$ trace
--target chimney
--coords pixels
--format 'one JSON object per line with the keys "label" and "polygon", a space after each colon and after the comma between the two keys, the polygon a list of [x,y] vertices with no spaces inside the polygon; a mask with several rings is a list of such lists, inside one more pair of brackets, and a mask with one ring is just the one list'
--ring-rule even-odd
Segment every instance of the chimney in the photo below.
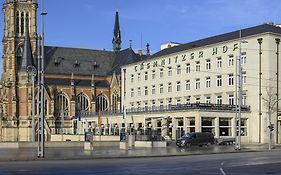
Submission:
{"label": "chimney", "polygon": [[142,50],[140,48],[138,51],[139,56],[142,56]]}

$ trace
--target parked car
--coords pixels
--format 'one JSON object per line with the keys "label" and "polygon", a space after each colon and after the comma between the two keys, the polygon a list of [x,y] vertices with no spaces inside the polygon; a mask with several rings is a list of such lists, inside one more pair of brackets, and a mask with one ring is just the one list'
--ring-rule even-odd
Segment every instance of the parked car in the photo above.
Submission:
{"label": "parked car", "polygon": [[212,133],[204,132],[196,132],[194,133],[189,133],[184,135],[176,141],[176,145],[179,147],[184,147],[184,146],[188,147],[192,145],[197,145],[201,146],[203,145],[214,144],[214,135]]}

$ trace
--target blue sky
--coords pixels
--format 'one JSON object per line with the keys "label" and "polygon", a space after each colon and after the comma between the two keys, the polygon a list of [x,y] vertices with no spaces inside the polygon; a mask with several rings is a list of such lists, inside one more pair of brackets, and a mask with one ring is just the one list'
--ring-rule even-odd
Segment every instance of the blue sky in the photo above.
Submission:
{"label": "blue sky", "polygon": [[[174,0],[119,0],[118,5],[122,39],[122,48],[129,48],[129,40],[133,40],[133,49],[137,50],[141,48],[141,35],[144,49],[147,42],[150,43],[152,52],[157,52],[160,48],[160,44],[169,41],[184,43],[203,38],[236,30],[261,24],[267,22],[281,23],[281,0]],[[116,0],[45,0],[45,5],[47,13],[45,25],[45,45],[84,48],[102,49],[111,50],[112,46],[111,42],[112,38],[116,5]],[[3,14],[1,14],[0,23],[0,36],[3,37]],[[0,0],[2,5],[5,0]],[[0,48],[0,53],[2,56],[2,51]],[[40,24],[37,29],[40,30]],[[40,4],[42,0],[38,0]]]}

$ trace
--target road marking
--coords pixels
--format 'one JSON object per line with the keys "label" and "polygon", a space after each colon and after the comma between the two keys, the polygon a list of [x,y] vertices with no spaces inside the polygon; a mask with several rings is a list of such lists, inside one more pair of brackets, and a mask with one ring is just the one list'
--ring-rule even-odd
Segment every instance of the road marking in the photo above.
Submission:
{"label": "road marking", "polygon": [[220,170],[222,174],[222,175],[226,175],[226,174],[223,169],[224,168],[220,168]]}
{"label": "road marking", "polygon": [[223,166],[225,162],[224,160],[221,164]]}

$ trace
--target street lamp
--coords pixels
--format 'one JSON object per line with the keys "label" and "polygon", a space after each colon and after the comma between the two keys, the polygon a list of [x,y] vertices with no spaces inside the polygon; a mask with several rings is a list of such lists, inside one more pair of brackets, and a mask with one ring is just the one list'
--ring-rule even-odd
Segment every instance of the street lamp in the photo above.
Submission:
{"label": "street lamp", "polygon": [[[238,98],[238,115],[237,112],[237,104],[236,107],[236,123],[238,126],[238,134],[236,138],[236,145],[235,149],[240,150],[241,148],[241,115],[242,97],[243,89],[242,85],[243,85],[242,79],[243,81],[242,72],[243,68],[242,67],[242,51],[241,47],[243,43],[244,44],[249,43],[246,41],[242,41],[242,31],[240,28],[239,35],[239,50],[238,67],[238,72],[239,76],[238,85],[238,95],[236,95],[236,105],[237,103],[237,96]],[[236,65],[236,76],[237,74],[237,63]],[[236,83],[236,94],[237,92],[237,81]],[[237,128],[236,126],[235,132],[237,133]],[[237,79],[237,76],[236,77]]]}
{"label": "street lamp", "polygon": [[28,82],[30,77],[31,77],[32,87],[32,142],[35,142],[35,91],[34,93],[35,89],[35,78],[37,74],[36,72],[37,72],[36,68],[33,66],[28,66],[27,68],[28,78]]}

